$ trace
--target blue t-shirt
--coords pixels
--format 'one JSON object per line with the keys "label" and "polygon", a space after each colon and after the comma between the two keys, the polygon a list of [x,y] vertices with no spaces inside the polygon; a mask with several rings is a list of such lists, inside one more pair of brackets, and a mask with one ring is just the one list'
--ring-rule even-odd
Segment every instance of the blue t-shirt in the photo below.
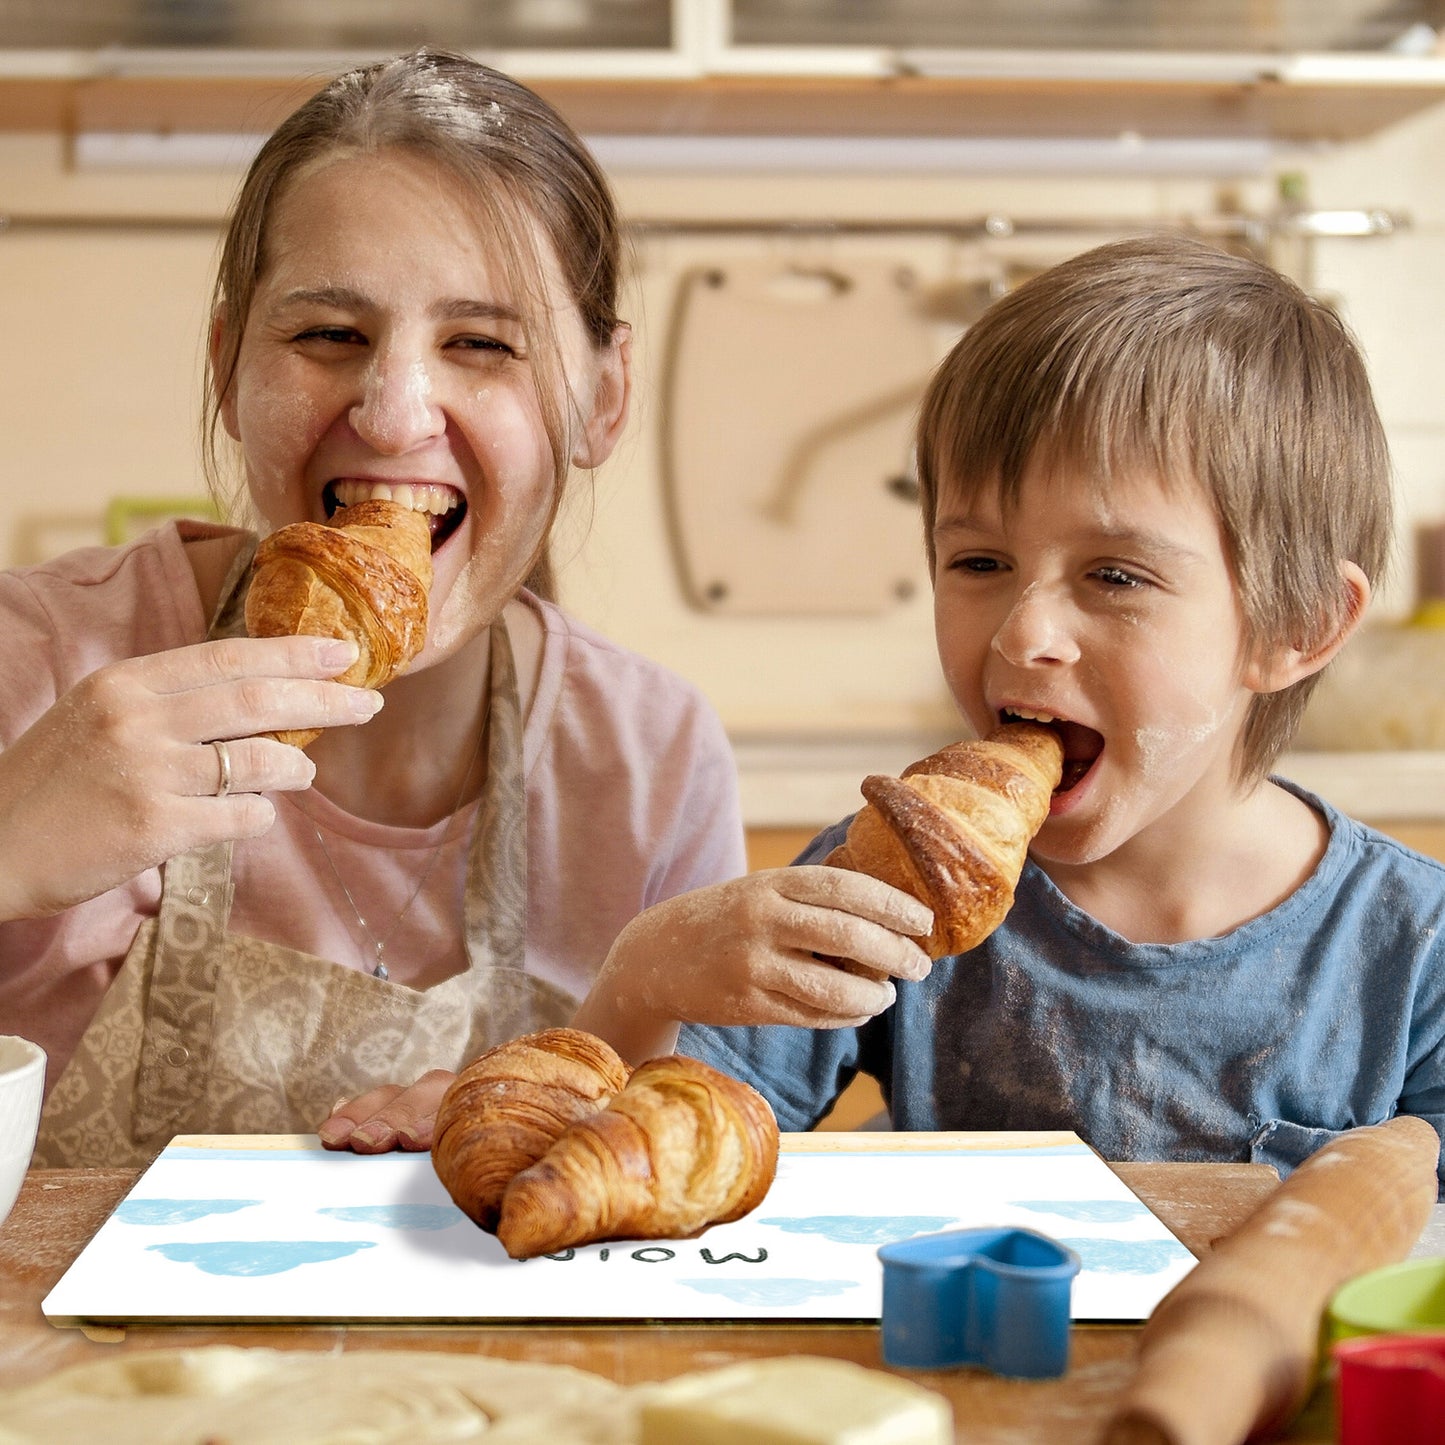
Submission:
{"label": "blue t-shirt", "polygon": [[[1071,904],[1040,869],[1028,862],[1005,924],[973,951],[938,961],[925,981],[898,983],[895,1005],[859,1029],[686,1027],[679,1047],[751,1083],[770,1100],[785,1131],[811,1129],[859,1070],[878,1079],[896,1128],[906,1130],[1074,1130],[1108,1160],[1264,1161],[1285,1173],[1342,1131],[1409,1112],[1445,1129],[1445,868],[1288,783],[1280,783],[1324,814],[1330,842],[1314,873],[1278,907],[1222,936],[1176,944],[1133,944]],[[817,862],[844,836],[846,821],[818,836],[797,862]]]}

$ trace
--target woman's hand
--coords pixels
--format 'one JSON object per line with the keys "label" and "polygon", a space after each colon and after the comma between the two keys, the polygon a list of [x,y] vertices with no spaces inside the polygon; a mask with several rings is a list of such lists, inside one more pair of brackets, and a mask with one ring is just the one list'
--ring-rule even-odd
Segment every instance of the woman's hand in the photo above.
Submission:
{"label": "woman's hand", "polygon": [[674,1047],[678,1022],[730,1025],[785,1024],[817,1028],[858,1026],[893,1004],[894,978],[922,979],[932,962],[911,936],[927,936],[933,924],[929,908],[908,895],[864,874],[818,864],[762,871],[679,896],[641,912],[620,934],[573,1024],[603,1037],[634,1063]]}
{"label": "woman's hand", "polygon": [[455,1074],[439,1069],[428,1072],[411,1086],[384,1085],[350,1100],[338,1100],[329,1118],[321,1124],[317,1134],[325,1148],[348,1149],[364,1154],[381,1153],[396,1149],[420,1151],[431,1149],[437,1110]]}
{"label": "woman's hand", "polygon": [[334,639],[289,637],[212,641],[108,665],[82,679],[0,755],[0,920],[45,916],[89,899],[182,852],[219,841],[261,835],[276,815],[264,791],[305,789],[314,778],[314,765],[300,749],[254,734],[286,728],[323,727],[364,721],[381,707],[380,694],[330,681],[356,659],[356,643]]}

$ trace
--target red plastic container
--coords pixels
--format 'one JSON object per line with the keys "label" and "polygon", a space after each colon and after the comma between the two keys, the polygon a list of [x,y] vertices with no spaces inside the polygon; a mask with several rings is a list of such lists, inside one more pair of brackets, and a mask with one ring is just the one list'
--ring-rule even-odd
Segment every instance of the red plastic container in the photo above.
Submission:
{"label": "red plastic container", "polygon": [[1335,1344],[1330,1351],[1336,1367],[1337,1439],[1344,1445],[1445,1445],[1445,1335],[1377,1335],[1348,1339]]}

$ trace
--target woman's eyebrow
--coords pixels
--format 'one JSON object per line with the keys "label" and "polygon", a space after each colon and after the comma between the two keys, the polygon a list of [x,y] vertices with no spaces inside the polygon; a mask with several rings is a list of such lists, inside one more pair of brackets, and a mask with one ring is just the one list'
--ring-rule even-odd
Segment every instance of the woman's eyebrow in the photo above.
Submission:
{"label": "woman's eyebrow", "polygon": [[283,305],[302,303],[322,305],[341,310],[363,310],[368,304],[367,298],[361,293],[349,287],[337,286],[311,288],[297,288],[283,294],[280,299]]}
{"label": "woman's eyebrow", "polygon": [[[515,307],[502,302],[467,297],[443,298],[428,308],[429,315],[438,320],[450,321],[480,318],[520,322],[520,314]],[[372,309],[375,303],[365,294],[345,285],[299,288],[286,293],[281,298],[283,304],[306,304],[319,305],[342,311],[358,312]]]}
{"label": "woman's eyebrow", "polygon": [[449,298],[430,307],[430,314],[437,320],[463,320],[477,318],[511,321],[521,321],[521,313],[514,307],[502,302],[469,298]]}

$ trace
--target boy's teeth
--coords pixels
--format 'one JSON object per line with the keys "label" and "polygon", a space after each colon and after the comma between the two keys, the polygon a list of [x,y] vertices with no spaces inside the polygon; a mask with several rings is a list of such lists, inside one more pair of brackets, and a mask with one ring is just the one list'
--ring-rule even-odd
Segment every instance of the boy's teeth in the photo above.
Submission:
{"label": "boy's teeth", "polygon": [[1045,723],[1052,723],[1058,721],[1056,715],[1017,708],[1010,708],[1005,711],[1011,717],[1023,720],[1030,720]]}
{"label": "boy's teeth", "polygon": [[438,515],[444,514],[458,504],[458,494],[450,487],[435,484],[393,485],[380,482],[340,481],[334,484],[335,499],[341,506],[349,506],[368,500],[388,500],[407,509]]}

